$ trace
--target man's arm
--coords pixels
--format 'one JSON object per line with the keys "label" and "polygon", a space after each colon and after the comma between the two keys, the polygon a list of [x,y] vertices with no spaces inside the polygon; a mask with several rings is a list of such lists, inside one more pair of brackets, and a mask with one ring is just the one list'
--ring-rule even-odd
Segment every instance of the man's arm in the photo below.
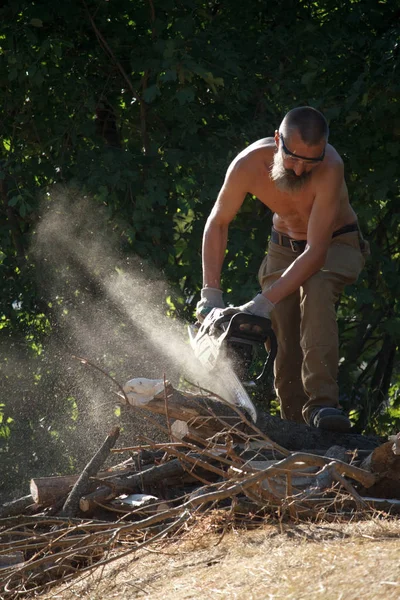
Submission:
{"label": "man's arm", "polygon": [[263,292],[263,296],[275,304],[295,291],[312,275],[322,268],[325,262],[328,249],[331,242],[334,228],[340,205],[340,199],[343,183],[343,163],[338,161],[328,172],[322,174],[321,181],[317,181],[317,190],[308,225],[307,234],[307,245],[305,250],[289,267],[276,282]]}
{"label": "man's arm", "polygon": [[220,281],[223,262],[227,245],[229,225],[239,210],[245,198],[247,191],[247,180],[245,166],[242,159],[233,162],[229,168],[223,185],[219,193],[217,200],[207,221],[204,232],[202,253],[203,259],[203,287],[220,288]]}

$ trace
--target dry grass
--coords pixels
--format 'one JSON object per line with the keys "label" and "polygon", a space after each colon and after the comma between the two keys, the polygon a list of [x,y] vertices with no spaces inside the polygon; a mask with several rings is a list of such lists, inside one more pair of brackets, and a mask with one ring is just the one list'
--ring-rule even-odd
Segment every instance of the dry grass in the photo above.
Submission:
{"label": "dry grass", "polygon": [[382,520],[377,518],[355,523],[319,524],[266,524],[251,531],[233,529],[225,535],[215,532],[219,522],[209,518],[186,530],[177,541],[168,541],[92,572],[87,578],[65,586],[59,586],[46,595],[40,596],[41,600],[69,600],[76,598],[98,600],[117,598],[159,600],[225,599],[240,600],[307,600],[317,598],[328,600],[400,600],[400,520]]}
{"label": "dry grass", "polygon": [[[3,551],[24,550],[24,562],[15,566],[9,565],[2,571],[4,600],[38,596],[47,587],[47,595],[41,594],[42,599],[58,598],[64,600],[76,597],[97,600],[109,598],[165,600],[205,598],[250,599],[305,599],[321,596],[325,599],[400,599],[399,562],[398,558],[400,526],[395,518],[371,517],[371,508],[349,480],[353,480],[368,488],[376,483],[377,475],[338,459],[301,452],[292,453],[274,443],[238,412],[239,425],[245,424],[252,432],[247,433],[217,417],[218,436],[201,439],[200,445],[187,441],[181,444],[163,443],[163,452],[176,460],[153,466],[166,479],[166,468],[196,477],[206,485],[190,494],[191,488],[173,505],[161,512],[142,517],[133,511],[128,516],[135,521],[70,522],[69,517],[56,517],[39,512],[23,520],[19,517],[4,519]],[[273,461],[251,462],[235,451],[232,441],[233,431],[246,450],[256,442],[255,459],[261,446],[284,457]],[[98,504],[106,511],[110,495],[110,486]],[[145,484],[145,472],[133,475],[140,490]],[[221,444],[221,426],[228,429]],[[166,411],[166,386],[161,408]],[[118,489],[112,489],[111,499],[118,495]],[[150,470],[151,482],[157,481],[154,473]],[[200,440],[197,429],[193,441]],[[204,416],[209,426],[208,411]],[[201,475],[195,472],[201,466]]]}

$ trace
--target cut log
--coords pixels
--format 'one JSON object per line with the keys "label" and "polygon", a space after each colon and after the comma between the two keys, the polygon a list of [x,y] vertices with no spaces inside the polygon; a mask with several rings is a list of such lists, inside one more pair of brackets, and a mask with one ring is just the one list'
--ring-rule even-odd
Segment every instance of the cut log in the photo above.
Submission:
{"label": "cut log", "polygon": [[[66,496],[79,479],[80,475],[72,475],[68,476],[60,476],[36,478],[31,479],[30,486],[30,491],[34,502],[43,506],[47,506],[51,505],[64,496]],[[103,471],[96,474],[96,479],[106,479],[110,477],[116,477],[132,473],[135,470],[132,468],[122,469],[114,471]]]}
{"label": "cut log", "polygon": [[377,481],[372,488],[368,489],[368,495],[374,496],[378,498],[389,498],[400,499],[400,455],[396,454],[397,446],[392,441],[388,441],[377,448],[362,462],[361,467],[371,472],[377,477]]}
{"label": "cut log", "polygon": [[187,422],[182,420],[175,420],[171,426],[171,432],[173,436],[176,440],[188,440],[196,442],[206,440],[214,436],[220,429],[220,427],[217,429],[211,426],[209,427],[205,424],[201,424],[197,427],[189,426]]}
{"label": "cut log", "polygon": [[10,517],[25,514],[27,513],[29,508],[34,504],[34,500],[31,495],[28,495],[6,503],[0,506],[0,518]]}
{"label": "cut log", "polygon": [[172,486],[182,482],[182,478],[186,475],[186,471],[179,459],[173,459],[161,465],[155,466],[125,478],[116,478],[112,480],[112,487],[106,486],[101,486],[96,490],[90,494],[84,496],[80,499],[79,506],[82,511],[86,513],[93,511],[99,504],[104,504],[115,498],[122,493],[144,493],[150,487],[163,482],[165,485]]}
{"label": "cut log", "polygon": [[[366,436],[350,433],[346,434],[313,428],[306,425],[281,419],[258,409],[259,417],[256,425],[261,432],[277,444],[291,451],[299,451],[304,448],[311,449],[316,448],[325,451],[334,445],[344,446],[348,449],[363,449],[372,450],[381,444],[383,440],[376,436]],[[225,429],[235,427],[239,430],[250,432],[251,430],[231,407],[214,397],[201,395],[195,395],[176,390],[170,387],[167,400],[169,418],[184,421],[188,424],[189,428],[195,430],[197,435],[208,437],[213,433],[222,432],[225,422]],[[139,409],[165,415],[166,411],[166,402],[163,393],[141,405]],[[204,426],[204,436],[201,430]]]}
{"label": "cut log", "polygon": [[395,435],[391,436],[389,436],[389,441],[393,442],[392,449],[394,455],[399,456],[400,456],[400,432]]}

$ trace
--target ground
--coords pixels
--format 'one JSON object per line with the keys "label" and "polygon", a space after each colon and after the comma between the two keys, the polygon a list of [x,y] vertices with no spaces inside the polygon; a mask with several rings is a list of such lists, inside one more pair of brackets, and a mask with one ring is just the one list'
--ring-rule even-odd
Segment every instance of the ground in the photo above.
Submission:
{"label": "ground", "polygon": [[191,527],[177,538],[155,545],[98,569],[82,580],[52,588],[51,592],[40,596],[40,600],[71,600],[75,598],[91,600],[115,599],[132,600],[209,600],[308,600],[312,599],[335,600],[400,600],[400,519],[384,519],[375,517],[361,522],[328,524],[286,523],[264,523],[261,527],[252,530],[234,529],[224,535],[216,531],[210,522]]}

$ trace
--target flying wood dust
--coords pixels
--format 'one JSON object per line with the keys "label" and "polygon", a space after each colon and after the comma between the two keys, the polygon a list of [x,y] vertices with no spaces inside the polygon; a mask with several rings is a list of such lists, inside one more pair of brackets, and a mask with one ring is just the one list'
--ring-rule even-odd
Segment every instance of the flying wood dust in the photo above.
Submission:
{"label": "flying wood dust", "polygon": [[[46,199],[32,242],[30,257],[36,264],[37,286],[46,311],[50,316],[51,332],[44,340],[42,354],[23,366],[29,383],[36,377],[35,385],[24,384],[27,390],[22,397],[17,385],[13,392],[22,411],[28,411],[35,430],[32,438],[21,440],[20,446],[25,446],[26,454],[38,456],[37,471],[30,466],[29,476],[53,474],[65,470],[65,463],[77,470],[87,461],[112,426],[121,425],[123,432],[119,442],[127,445],[143,441],[140,435],[145,434],[157,441],[164,439],[164,434],[133,408],[117,408],[117,387],[97,370],[82,366],[72,355],[85,357],[116,379],[121,384],[134,377],[163,378],[164,374],[175,386],[183,375],[196,380],[196,364],[192,356],[184,323],[166,316],[166,298],[171,292],[162,276],[148,263],[138,257],[119,252],[123,223],[119,223],[118,234],[108,223],[110,216],[89,198],[58,188]],[[39,427],[43,427],[43,436],[36,435]],[[49,452],[49,439],[55,448]]]}

